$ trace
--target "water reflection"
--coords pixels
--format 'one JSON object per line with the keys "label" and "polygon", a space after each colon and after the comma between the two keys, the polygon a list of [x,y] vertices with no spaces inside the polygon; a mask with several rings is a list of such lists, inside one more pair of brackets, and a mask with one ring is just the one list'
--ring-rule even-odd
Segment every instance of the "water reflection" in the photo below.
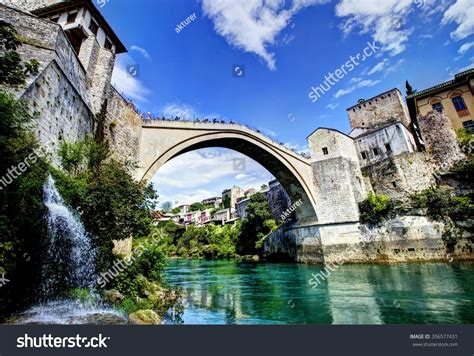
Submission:
{"label": "water reflection", "polygon": [[182,287],[185,306],[184,323],[191,324],[364,324],[437,323],[457,324],[474,322],[474,264],[412,264],[388,266],[374,265],[352,265],[342,266],[330,274],[326,280],[314,290],[309,284],[312,274],[320,272],[323,267],[294,264],[273,264],[230,261],[201,261],[173,260],[166,271],[168,284]]}

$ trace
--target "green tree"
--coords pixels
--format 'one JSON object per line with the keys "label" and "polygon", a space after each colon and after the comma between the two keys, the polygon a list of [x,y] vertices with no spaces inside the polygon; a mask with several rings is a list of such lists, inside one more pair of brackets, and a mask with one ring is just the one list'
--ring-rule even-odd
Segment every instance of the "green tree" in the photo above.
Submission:
{"label": "green tree", "polygon": [[[86,229],[93,235],[95,244],[98,249],[98,256],[99,266],[101,270],[107,269],[115,259],[112,253],[113,240],[120,240],[136,236],[147,236],[150,231],[152,219],[151,214],[155,205],[156,194],[152,187],[142,182],[136,182],[133,177],[131,167],[112,159],[105,160],[108,151],[107,144],[100,144],[88,138],[85,142],[73,144],[66,144],[62,147],[74,148],[73,159],[62,161],[67,163],[65,171],[80,172],[74,176],[67,175],[57,170],[53,171],[58,188],[65,199],[71,206],[82,212],[82,216]],[[78,169],[79,165],[89,168],[84,170]],[[87,164],[82,163],[82,156],[86,158]]]}
{"label": "green tree", "polygon": [[171,211],[172,209],[172,203],[169,201],[165,202],[161,205],[161,210],[165,213],[167,213]]}
{"label": "green tree", "polygon": [[251,202],[246,209],[247,216],[242,222],[241,231],[237,240],[236,248],[239,255],[250,255],[259,254],[262,252],[261,248],[263,244],[262,240],[263,240],[274,230],[274,226],[269,222],[274,219],[264,194],[260,193],[256,193],[250,197]]}
{"label": "green tree", "polygon": [[189,208],[190,211],[193,212],[197,211],[201,211],[205,209],[205,205],[203,203],[199,202],[194,202],[196,203],[191,204]]}

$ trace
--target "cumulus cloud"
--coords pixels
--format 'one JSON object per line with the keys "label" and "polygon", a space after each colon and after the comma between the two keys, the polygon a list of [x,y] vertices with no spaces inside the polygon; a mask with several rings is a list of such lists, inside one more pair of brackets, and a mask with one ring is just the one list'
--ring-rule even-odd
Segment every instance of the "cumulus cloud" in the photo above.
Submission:
{"label": "cumulus cloud", "polygon": [[[254,187],[258,188],[263,184],[272,180],[273,176],[255,161],[235,151],[218,148],[207,148],[186,153],[168,162],[160,169],[152,180],[153,185],[159,195],[159,203],[178,200],[179,204],[192,203],[208,198],[221,195],[223,190],[232,187],[235,183],[244,188]],[[245,159],[245,172],[238,172],[234,170],[234,162],[235,158]]]}
{"label": "cumulus cloud", "polygon": [[357,89],[363,88],[366,87],[372,87],[380,83],[380,80],[363,80],[354,85],[348,87],[344,89],[340,89],[335,95],[334,97],[337,99],[341,97],[349,94],[353,92]]}
{"label": "cumulus cloud", "polygon": [[[357,0],[340,0],[336,7],[336,15],[345,19],[342,25],[343,31],[348,34],[355,30],[361,29],[363,33],[371,33],[374,39],[383,45],[385,51],[389,53],[393,56],[401,53],[406,49],[406,45],[413,30],[409,28],[405,28],[407,16],[417,4],[412,0],[367,0],[363,1]],[[428,6],[433,1],[429,1],[423,6]]]}
{"label": "cumulus cloud", "polygon": [[194,108],[188,105],[184,104],[172,103],[168,103],[160,110],[166,118],[173,118],[178,117],[184,119],[193,119],[199,116]]}
{"label": "cumulus cloud", "polygon": [[293,0],[289,7],[286,0],[247,0],[243,1],[227,0],[202,0],[203,14],[213,21],[215,31],[220,35],[224,37],[228,43],[246,52],[255,53],[264,60],[270,70],[276,70],[276,63],[275,54],[267,48],[276,44],[277,37],[281,31],[287,27],[292,17],[301,10],[306,7],[329,2],[331,0]]}
{"label": "cumulus cloud", "polygon": [[464,39],[473,34],[474,34],[474,5],[472,0],[456,0],[456,2],[449,7],[444,14],[443,20],[443,24],[455,23],[457,26],[456,30],[451,33],[451,38],[457,41]]}
{"label": "cumulus cloud", "polygon": [[[139,68],[128,55],[122,55],[117,59],[112,76],[112,83],[120,93],[131,99],[146,102],[148,97],[151,93],[139,79],[140,73]],[[131,73],[131,69],[136,71]],[[135,77],[132,73],[136,73]]]}

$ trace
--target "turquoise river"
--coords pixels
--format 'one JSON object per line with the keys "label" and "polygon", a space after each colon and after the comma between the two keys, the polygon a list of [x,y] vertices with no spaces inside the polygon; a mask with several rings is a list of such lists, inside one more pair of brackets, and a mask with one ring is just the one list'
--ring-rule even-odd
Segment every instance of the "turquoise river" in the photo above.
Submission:
{"label": "turquoise river", "polygon": [[171,260],[165,272],[168,285],[182,288],[185,309],[182,319],[185,324],[469,324],[474,323],[474,264],[438,263],[383,265],[343,265],[331,272],[326,280],[313,289],[309,282],[313,275],[323,270],[322,266],[295,264],[260,263],[227,261]]}

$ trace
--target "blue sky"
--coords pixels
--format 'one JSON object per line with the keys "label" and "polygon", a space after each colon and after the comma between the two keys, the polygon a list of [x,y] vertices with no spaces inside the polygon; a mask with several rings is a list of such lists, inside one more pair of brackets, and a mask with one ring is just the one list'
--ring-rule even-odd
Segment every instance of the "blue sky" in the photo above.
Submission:
{"label": "blue sky", "polygon": [[[358,99],[370,97],[398,86],[404,93],[404,83],[407,78],[415,89],[420,89],[451,79],[454,74],[474,65],[474,0],[218,0],[153,0],[143,1],[111,0],[100,9],[130,52],[119,56],[114,74],[114,83],[123,94],[132,99],[141,110],[169,116],[196,117],[220,117],[248,124],[261,130],[276,140],[303,151],[307,148],[306,137],[319,126],[331,127],[347,132],[349,127],[345,109],[355,104]],[[178,193],[182,195],[178,200],[196,199],[207,194],[218,195],[221,186],[230,186],[243,181],[236,178],[241,172],[216,173],[216,178],[196,179],[195,187],[181,188],[168,184],[171,180],[186,176],[186,163],[201,157],[205,161],[193,171],[205,173],[211,160],[200,152],[179,157],[160,170],[154,179],[163,202]],[[375,41],[381,49],[349,73],[314,104],[308,96],[311,87],[322,84],[326,76]],[[244,183],[251,186],[272,177],[249,159],[246,174],[257,179]],[[234,65],[245,65],[245,77],[234,77],[232,71]],[[221,150],[217,159],[227,159],[228,166],[236,154]],[[194,13],[195,19],[177,33],[176,26]],[[133,77],[127,73],[127,65],[138,66],[138,75]]]}

